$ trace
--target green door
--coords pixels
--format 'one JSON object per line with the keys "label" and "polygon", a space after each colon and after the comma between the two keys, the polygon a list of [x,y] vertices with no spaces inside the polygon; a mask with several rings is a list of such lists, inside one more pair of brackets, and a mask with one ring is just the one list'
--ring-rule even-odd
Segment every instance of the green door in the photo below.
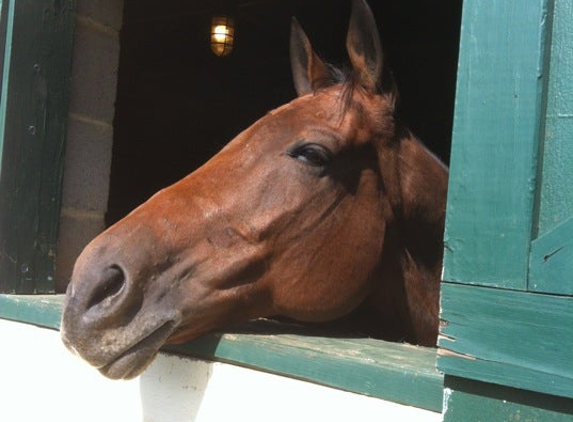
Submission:
{"label": "green door", "polygon": [[[446,421],[458,420],[463,411],[447,403],[470,403],[469,397],[482,399],[473,402],[475,409],[481,409],[481,420],[528,420],[521,412],[530,411],[529,420],[571,420],[573,411],[573,228],[573,0],[465,0],[463,15],[447,215],[438,368],[446,373]],[[490,407],[494,395],[502,405]],[[468,410],[467,420],[474,420],[475,414]],[[531,399],[515,399],[515,392]],[[539,416],[539,407],[548,411]],[[495,395],[496,388],[506,393]]]}
{"label": "green door", "polygon": [[556,1],[555,6],[549,66],[549,78],[547,90],[545,119],[542,137],[541,163],[537,209],[538,220],[531,251],[529,282],[529,290],[554,294],[573,295],[573,34],[573,7],[571,1]]}

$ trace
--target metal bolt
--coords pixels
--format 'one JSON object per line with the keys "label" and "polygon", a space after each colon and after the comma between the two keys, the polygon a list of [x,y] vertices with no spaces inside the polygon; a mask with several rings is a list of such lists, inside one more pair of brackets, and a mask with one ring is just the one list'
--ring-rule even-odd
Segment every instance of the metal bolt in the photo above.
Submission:
{"label": "metal bolt", "polygon": [[41,68],[42,67],[38,64],[34,64],[33,68],[36,75],[40,74]]}
{"label": "metal bolt", "polygon": [[33,135],[37,134],[36,133],[36,127],[32,125],[30,126],[29,126],[28,130],[28,134]]}
{"label": "metal bolt", "polygon": [[22,264],[20,268],[20,271],[25,274],[26,273],[29,271],[29,266],[26,264]]}

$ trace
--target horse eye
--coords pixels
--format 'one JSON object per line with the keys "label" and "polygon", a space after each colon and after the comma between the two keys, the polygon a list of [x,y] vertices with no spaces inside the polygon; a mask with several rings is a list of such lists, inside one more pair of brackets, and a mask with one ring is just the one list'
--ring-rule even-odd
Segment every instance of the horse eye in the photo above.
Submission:
{"label": "horse eye", "polygon": [[327,164],[331,159],[332,154],[328,149],[320,145],[316,144],[305,144],[296,146],[287,152],[287,155],[300,161],[306,164],[316,167],[321,167]]}

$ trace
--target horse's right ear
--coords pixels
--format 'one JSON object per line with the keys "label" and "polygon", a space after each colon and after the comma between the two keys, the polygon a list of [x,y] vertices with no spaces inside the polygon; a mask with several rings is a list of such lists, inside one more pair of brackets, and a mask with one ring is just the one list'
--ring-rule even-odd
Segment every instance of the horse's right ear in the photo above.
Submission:
{"label": "horse's right ear", "polygon": [[331,78],[329,70],[324,63],[313,50],[309,40],[296,18],[293,17],[291,23],[290,50],[290,56],[294,85],[298,96],[302,96],[315,91],[318,89],[330,84]]}
{"label": "horse's right ear", "polygon": [[391,72],[384,63],[383,53],[379,35],[373,14],[366,0],[352,0],[352,9],[347,37],[347,49],[352,66],[358,81],[362,87],[371,92],[384,93],[394,105],[397,100],[398,94],[395,82]]}
{"label": "horse's right ear", "polygon": [[364,88],[374,92],[380,88],[382,76],[383,64],[383,55],[379,35],[372,12],[365,0],[353,0],[352,5],[352,9],[347,38],[347,50],[354,70],[358,77],[359,81]]}

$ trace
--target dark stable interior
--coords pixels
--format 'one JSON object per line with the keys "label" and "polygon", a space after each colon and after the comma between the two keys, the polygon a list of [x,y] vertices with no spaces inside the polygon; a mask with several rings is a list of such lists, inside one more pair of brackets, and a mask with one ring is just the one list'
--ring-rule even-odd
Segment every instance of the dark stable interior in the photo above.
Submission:
{"label": "dark stable interior", "polygon": [[[270,110],[293,99],[295,95],[290,72],[289,40],[291,16],[296,16],[308,35],[314,48],[324,60],[336,65],[346,65],[345,39],[350,9],[350,0],[234,0],[219,4],[212,0],[168,0],[160,3],[149,0],[125,0],[124,23],[120,40],[121,46],[110,191],[106,223],[110,226],[158,190],[171,184],[196,169],[236,135]],[[424,144],[447,164],[449,159],[454,102],[462,0],[431,2],[424,0],[370,0],[382,39],[385,56],[395,76],[400,94],[399,116]],[[230,56],[220,58],[211,53],[209,42],[209,18],[218,8],[232,13],[236,21],[235,46]]]}

